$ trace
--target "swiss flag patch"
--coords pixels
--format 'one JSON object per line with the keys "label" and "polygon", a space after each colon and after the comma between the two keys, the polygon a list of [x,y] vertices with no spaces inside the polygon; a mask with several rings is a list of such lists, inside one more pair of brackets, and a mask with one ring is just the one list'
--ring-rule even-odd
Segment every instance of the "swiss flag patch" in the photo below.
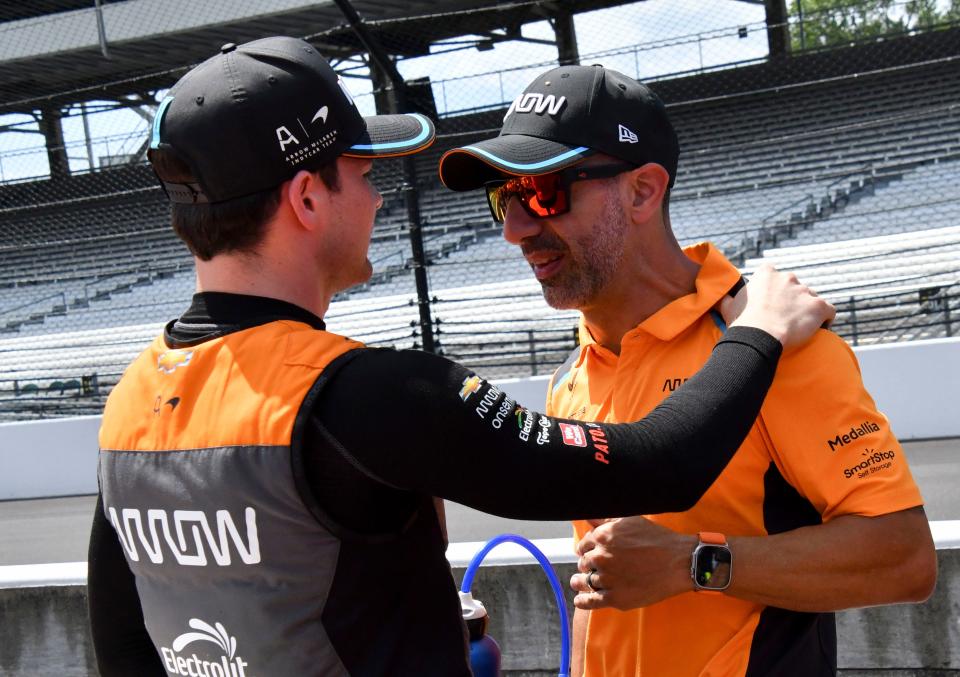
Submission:
{"label": "swiss flag patch", "polygon": [[559,423],[559,427],[562,435],[562,440],[565,445],[572,446],[583,447],[587,446],[586,436],[583,428],[579,425],[575,425]]}

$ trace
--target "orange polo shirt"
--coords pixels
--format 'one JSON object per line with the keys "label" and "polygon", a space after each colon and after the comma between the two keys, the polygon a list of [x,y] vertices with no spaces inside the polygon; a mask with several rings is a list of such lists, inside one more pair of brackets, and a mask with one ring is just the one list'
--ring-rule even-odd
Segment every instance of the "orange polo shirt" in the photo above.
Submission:
{"label": "orange polo shirt", "polygon": [[[842,514],[874,516],[922,505],[922,499],[910,473],[904,454],[888,423],[865,390],[854,354],[844,341],[829,331],[820,331],[809,343],[784,355],[756,423],[726,469],[696,505],[686,512],[652,516],[651,520],[679,532],[713,531],[731,535],[765,535],[823,522]],[[833,614],[810,614],[781,610],[723,595],[690,592],[629,613],[607,609],[590,612],[585,651],[585,677],[640,675],[652,677],[687,676],[820,675],[836,652]],[[580,356],[559,369],[549,386],[546,411],[549,415],[610,422],[634,421],[644,416],[703,365],[723,332],[722,318],[711,310],[739,279],[739,272],[709,243],[684,249],[687,256],[700,265],[695,292],[673,301],[623,336],[619,356],[594,342],[582,321]],[[575,522],[578,540],[591,528],[586,522]]]}

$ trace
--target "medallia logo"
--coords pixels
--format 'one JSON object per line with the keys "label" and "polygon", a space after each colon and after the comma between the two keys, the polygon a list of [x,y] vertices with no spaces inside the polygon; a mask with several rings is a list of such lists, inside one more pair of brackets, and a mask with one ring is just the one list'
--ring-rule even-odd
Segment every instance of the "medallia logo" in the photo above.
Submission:
{"label": "medallia logo", "polygon": [[[171,648],[162,647],[161,652],[166,670],[171,674],[192,677],[247,677],[244,668],[250,665],[236,654],[236,638],[228,634],[222,624],[217,621],[213,626],[197,618],[191,618],[187,624],[195,631],[184,633],[174,639]],[[207,660],[194,653],[187,654],[183,652],[188,646],[197,642],[207,642],[215,644],[224,653],[219,659]]]}

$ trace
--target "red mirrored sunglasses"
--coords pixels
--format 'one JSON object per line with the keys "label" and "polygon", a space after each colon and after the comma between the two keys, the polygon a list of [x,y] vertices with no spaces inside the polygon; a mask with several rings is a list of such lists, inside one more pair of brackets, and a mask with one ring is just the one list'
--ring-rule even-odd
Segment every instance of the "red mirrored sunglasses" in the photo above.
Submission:
{"label": "red mirrored sunglasses", "polygon": [[527,213],[534,218],[543,218],[566,214],[570,209],[570,185],[576,181],[609,178],[633,169],[635,165],[627,163],[617,163],[604,165],[580,167],[573,167],[543,175],[531,176],[520,176],[505,180],[499,180],[485,184],[487,199],[494,221],[503,224],[510,199],[517,198]]}

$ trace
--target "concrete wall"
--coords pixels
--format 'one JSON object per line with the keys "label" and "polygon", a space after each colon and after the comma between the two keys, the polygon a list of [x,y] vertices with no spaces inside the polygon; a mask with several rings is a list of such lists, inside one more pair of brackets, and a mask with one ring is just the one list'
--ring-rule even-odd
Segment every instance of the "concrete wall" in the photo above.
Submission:
{"label": "concrete wall", "polygon": [[97,493],[97,457],[100,416],[0,424],[0,500],[91,494]]}
{"label": "concrete wall", "polygon": [[[960,377],[960,338],[954,338],[857,348],[865,382],[881,409],[893,422],[894,431],[902,439],[960,436],[960,416],[956,415],[955,396]],[[96,457],[99,416],[67,419],[0,424],[0,500],[33,498],[96,493]],[[547,376],[499,382],[502,388],[521,403],[533,409],[542,409],[547,385]]]}
{"label": "concrete wall", "polygon": [[[845,612],[838,615],[839,663],[843,677],[928,677],[960,673],[960,549],[939,550],[940,580],[934,596],[923,605],[903,605]],[[0,589],[0,674],[9,677],[67,676],[95,675],[85,607],[85,591],[81,585]],[[473,586],[474,596],[484,602],[491,614],[490,632],[503,649],[503,672],[514,677],[557,675],[560,647],[559,618],[552,591],[538,564],[511,564],[484,567],[479,570]],[[555,564],[555,570],[564,586],[576,569],[574,563]],[[455,579],[462,580],[463,568],[455,566]],[[567,603],[572,611],[572,593],[567,589]]]}
{"label": "concrete wall", "polygon": [[900,439],[947,437],[960,436],[960,409],[957,405],[957,388],[960,383],[960,338],[954,338],[854,348],[860,363],[865,385],[874,397],[880,409],[891,419],[894,431]]}
{"label": "concrete wall", "polygon": [[85,588],[75,586],[0,589],[0,675],[11,677],[37,677],[57,675],[64,677],[84,677],[97,674],[87,618]]}

